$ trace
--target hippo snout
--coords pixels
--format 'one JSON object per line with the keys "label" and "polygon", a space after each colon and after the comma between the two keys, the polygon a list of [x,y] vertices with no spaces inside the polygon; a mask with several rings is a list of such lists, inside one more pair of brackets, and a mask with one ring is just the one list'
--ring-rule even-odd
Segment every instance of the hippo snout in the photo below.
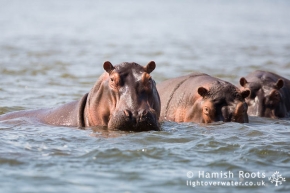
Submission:
{"label": "hippo snout", "polygon": [[125,114],[127,120],[131,122],[136,124],[141,123],[151,118],[149,114],[149,111],[143,109],[139,111],[133,113],[129,110],[125,109],[127,110],[124,110],[124,114]]}
{"label": "hippo snout", "polygon": [[143,131],[156,130],[160,130],[156,116],[155,112],[149,110],[143,109],[136,111],[132,111],[128,109],[125,109],[125,110],[117,112],[112,116],[110,121],[108,125],[109,129],[114,129],[118,128],[119,130],[132,131]]}

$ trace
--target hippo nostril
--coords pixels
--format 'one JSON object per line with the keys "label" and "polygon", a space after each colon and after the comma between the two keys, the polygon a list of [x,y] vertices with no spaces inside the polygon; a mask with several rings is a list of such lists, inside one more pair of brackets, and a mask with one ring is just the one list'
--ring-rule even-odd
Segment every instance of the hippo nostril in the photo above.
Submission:
{"label": "hippo nostril", "polygon": [[148,111],[146,110],[142,110],[139,112],[139,116],[142,117],[146,115],[147,115]]}
{"label": "hippo nostril", "polygon": [[124,114],[128,117],[132,116],[132,115],[131,111],[130,111],[126,109],[125,111],[124,109]]}
{"label": "hippo nostril", "polygon": [[127,109],[126,109],[123,111],[126,117],[126,121],[130,122],[131,123],[136,124],[137,121],[135,116],[134,113],[131,113],[133,112]]}
{"label": "hippo nostril", "polygon": [[148,111],[146,110],[141,110],[141,112],[140,110],[138,114],[139,120],[139,121],[143,121],[144,119],[144,117],[145,119],[148,113]]}

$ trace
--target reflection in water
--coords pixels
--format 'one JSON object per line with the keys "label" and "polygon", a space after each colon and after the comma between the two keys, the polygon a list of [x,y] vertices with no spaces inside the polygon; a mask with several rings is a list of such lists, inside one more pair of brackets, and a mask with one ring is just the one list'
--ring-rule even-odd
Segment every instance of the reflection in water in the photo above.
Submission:
{"label": "reflection in water", "polygon": [[130,133],[130,132],[121,131],[117,130],[108,130],[108,128],[106,127],[98,126],[96,127],[89,128],[85,128],[86,130],[90,130],[93,132],[90,135],[90,136],[95,137],[112,138],[114,138],[124,136]]}

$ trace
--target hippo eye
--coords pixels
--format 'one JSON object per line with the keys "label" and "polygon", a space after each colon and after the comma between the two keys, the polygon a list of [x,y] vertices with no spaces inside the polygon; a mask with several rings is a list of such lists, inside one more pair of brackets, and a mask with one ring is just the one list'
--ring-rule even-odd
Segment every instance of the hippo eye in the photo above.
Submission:
{"label": "hippo eye", "polygon": [[146,82],[150,84],[152,82],[152,78],[151,77],[147,79],[149,80]]}
{"label": "hippo eye", "polygon": [[208,107],[204,107],[203,111],[207,116],[209,113],[209,108]]}
{"label": "hippo eye", "polygon": [[146,83],[144,84],[150,87],[152,83],[152,79],[153,78],[149,77],[146,82],[146,79],[144,83]]}
{"label": "hippo eye", "polygon": [[112,78],[109,79],[112,81],[114,81],[114,79]]}
{"label": "hippo eye", "polygon": [[246,114],[246,109],[244,107],[242,110],[243,115],[245,112]]}

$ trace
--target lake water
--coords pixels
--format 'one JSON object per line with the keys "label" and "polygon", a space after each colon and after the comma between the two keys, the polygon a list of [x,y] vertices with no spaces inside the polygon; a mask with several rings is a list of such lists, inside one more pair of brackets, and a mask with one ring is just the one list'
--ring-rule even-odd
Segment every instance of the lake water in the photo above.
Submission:
{"label": "lake water", "polygon": [[[174,0],[146,1],[113,0],[105,1],[64,1],[32,1],[0,0],[0,114],[14,111],[56,106],[79,98],[89,91],[103,70],[102,65],[104,61],[108,60],[115,64],[123,62],[135,62],[144,65],[153,59],[158,66],[151,76],[158,82],[195,71],[207,73],[238,85],[239,78],[257,69],[270,70],[290,79],[290,1],[284,0],[233,1],[225,0],[210,1]],[[166,122],[162,124],[162,131],[131,133],[101,130],[94,128],[83,130],[77,128],[57,127],[10,121],[0,123],[0,193],[21,192],[26,193],[67,192],[212,192],[236,192],[240,193],[257,192],[290,192],[290,119],[271,120],[266,118],[250,117],[250,123],[245,124],[233,123],[218,123],[206,125],[191,123],[178,123]],[[278,180],[281,184],[270,181],[277,170],[282,176]],[[234,183],[229,186],[221,186],[222,182]],[[205,177],[213,173],[214,176]]]}

